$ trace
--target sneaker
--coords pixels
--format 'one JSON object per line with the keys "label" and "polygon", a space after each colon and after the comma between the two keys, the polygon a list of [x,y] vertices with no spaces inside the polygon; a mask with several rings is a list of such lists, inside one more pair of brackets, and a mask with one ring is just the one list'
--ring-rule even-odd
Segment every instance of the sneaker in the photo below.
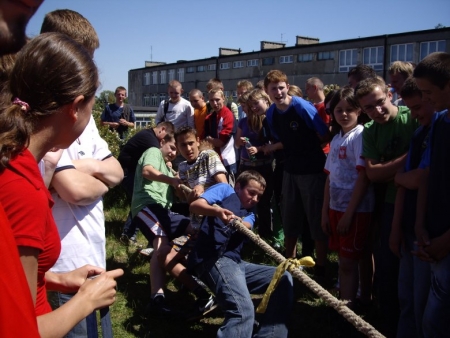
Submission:
{"label": "sneaker", "polygon": [[191,313],[191,314],[192,315],[187,318],[188,321],[200,319],[218,307],[217,302],[214,296],[210,294],[209,298],[205,298],[205,299],[200,298],[196,300],[194,308]]}
{"label": "sneaker", "polygon": [[165,301],[164,297],[155,297],[157,298],[151,300],[147,306],[146,308],[146,312],[148,316],[160,318],[173,319],[177,319],[181,320],[184,319],[184,315],[180,312],[178,312],[164,305]]}
{"label": "sneaker", "polygon": [[154,249],[152,248],[147,248],[140,250],[139,253],[150,258],[152,255],[154,251]]}

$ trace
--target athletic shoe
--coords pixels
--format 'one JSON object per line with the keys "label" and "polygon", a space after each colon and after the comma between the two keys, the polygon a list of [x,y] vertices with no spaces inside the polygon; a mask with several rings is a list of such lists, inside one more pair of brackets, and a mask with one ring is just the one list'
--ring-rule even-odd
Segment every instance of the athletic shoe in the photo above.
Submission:
{"label": "athletic shoe", "polygon": [[195,303],[194,308],[187,319],[189,321],[196,320],[202,318],[206,315],[218,307],[215,297],[212,295],[210,295],[209,298],[202,299],[202,298],[197,299]]}
{"label": "athletic shoe", "polygon": [[152,255],[154,251],[154,249],[152,248],[147,248],[140,250],[139,253],[150,258]]}

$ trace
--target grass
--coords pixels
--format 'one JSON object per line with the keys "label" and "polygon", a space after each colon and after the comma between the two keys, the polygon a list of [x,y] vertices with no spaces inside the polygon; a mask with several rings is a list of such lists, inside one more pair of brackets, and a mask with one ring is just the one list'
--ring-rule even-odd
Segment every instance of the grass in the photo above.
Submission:
{"label": "grass", "polygon": [[[194,337],[198,338],[209,337],[215,337],[216,333],[224,319],[220,309],[216,309],[206,317],[198,321],[188,322],[178,322],[149,318],[145,314],[145,308],[150,298],[149,271],[149,260],[143,256],[138,254],[134,248],[123,245],[119,240],[126,214],[123,209],[111,209],[106,212],[107,260],[107,269],[123,268],[125,274],[118,281],[118,290],[116,302],[110,309],[115,337],[124,338],[145,337]],[[329,307],[304,286],[295,280],[295,302],[290,325],[289,337],[340,337],[338,330],[341,325],[341,318],[336,311]],[[168,277],[166,296],[169,305],[181,311],[187,312],[193,304],[194,296],[183,290],[177,282]],[[243,256],[245,260],[266,264],[274,264],[252,243],[248,243],[244,250]],[[327,266],[327,277],[333,283],[337,280],[337,256],[333,253],[329,258],[329,266]],[[374,308],[364,318],[377,328],[377,318]],[[356,337],[364,336],[351,327],[349,334]],[[146,243],[145,239],[140,235],[137,240],[142,243]],[[254,300],[256,305],[259,301],[260,297],[256,296]]]}

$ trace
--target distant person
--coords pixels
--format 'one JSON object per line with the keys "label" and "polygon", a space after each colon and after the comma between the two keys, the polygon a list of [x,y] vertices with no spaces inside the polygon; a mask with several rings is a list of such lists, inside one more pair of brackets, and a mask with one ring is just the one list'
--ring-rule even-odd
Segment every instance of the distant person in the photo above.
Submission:
{"label": "distant person", "polygon": [[288,93],[288,95],[293,96],[302,97],[303,99],[303,93],[300,87],[299,87],[295,85],[290,85]]}
{"label": "distant person", "polygon": [[[237,82],[236,89],[237,96],[238,102],[239,104],[239,98],[245,93],[250,92],[253,88],[253,86],[251,82],[247,80],[241,80]],[[242,118],[244,118],[246,114],[242,108],[241,105],[238,105],[238,118],[239,122]]]}
{"label": "distant person", "polygon": [[402,86],[408,77],[412,76],[414,68],[412,63],[408,62],[400,61],[394,61],[389,67],[388,71],[390,79],[390,85],[398,96],[397,100],[393,103],[396,105],[404,105],[403,101],[400,94]]}
{"label": "distant person", "polygon": [[[223,82],[220,79],[216,78],[212,78],[207,82],[206,89],[208,93],[214,88],[216,87],[220,89],[224,93],[225,93]],[[228,109],[232,112],[235,119],[238,120],[238,107],[235,102],[231,101],[229,101],[227,97],[224,96],[224,102]],[[208,107],[209,113],[212,110],[210,104]]]}
{"label": "distant person", "polygon": [[116,100],[114,104],[107,104],[101,116],[101,124],[109,126],[110,130],[116,131],[121,139],[125,139],[125,134],[128,130],[128,128],[134,128],[136,119],[133,110],[130,105],[127,104],[123,101],[127,98],[127,93],[126,88],[120,86],[116,88],[114,95]]}
{"label": "distant person", "polygon": [[201,142],[205,137],[204,128],[205,120],[208,113],[207,105],[204,98],[203,93],[198,89],[192,89],[189,94],[189,100],[194,109],[194,117],[195,127],[198,136]]}
{"label": "distant person", "polygon": [[369,65],[359,64],[357,66],[351,69],[350,70],[347,74],[348,80],[348,85],[353,88],[355,89],[358,83],[364,79],[373,78],[377,77],[376,71],[371,67]]}

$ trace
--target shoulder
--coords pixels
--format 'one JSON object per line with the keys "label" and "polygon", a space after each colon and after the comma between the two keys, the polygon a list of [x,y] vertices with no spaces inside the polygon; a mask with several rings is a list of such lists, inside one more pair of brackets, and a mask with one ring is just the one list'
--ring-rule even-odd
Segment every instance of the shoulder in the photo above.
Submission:
{"label": "shoulder", "polygon": [[201,198],[205,199],[209,204],[213,204],[221,201],[235,193],[234,189],[228,184],[226,183],[217,183],[206,190],[201,196]]}

